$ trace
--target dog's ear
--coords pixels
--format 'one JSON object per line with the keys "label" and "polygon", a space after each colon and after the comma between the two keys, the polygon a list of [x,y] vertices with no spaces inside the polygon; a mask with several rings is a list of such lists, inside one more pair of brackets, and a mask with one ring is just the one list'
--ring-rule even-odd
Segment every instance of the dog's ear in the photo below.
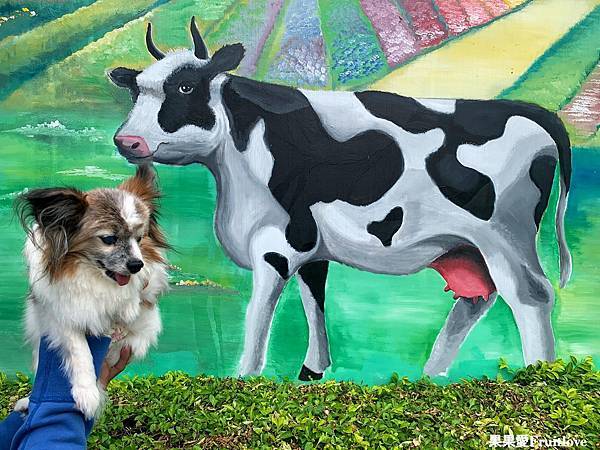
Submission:
{"label": "dog's ear", "polygon": [[124,181],[118,188],[134,195],[146,203],[149,208],[154,212],[157,208],[156,200],[161,196],[157,186],[155,171],[151,164],[137,165],[136,175]]}
{"label": "dog's ear", "polygon": [[151,163],[137,166],[136,175],[124,181],[118,188],[134,195],[143,201],[148,207],[150,211],[150,222],[148,236],[154,241],[154,245],[163,248],[170,248],[158,224],[158,219],[159,209],[158,200],[160,197],[160,192],[158,188],[156,173]]}
{"label": "dog's ear", "polygon": [[29,229],[32,221],[38,224],[41,229],[46,232],[56,229],[61,229],[69,233],[77,230],[87,207],[86,194],[74,188],[66,187],[62,188],[47,188],[30,190],[17,198],[17,209],[21,222],[26,229]]}
{"label": "dog's ear", "polygon": [[60,269],[63,258],[69,251],[69,245],[73,237],[80,228],[80,225],[88,205],[85,193],[76,189],[67,187],[63,188],[50,188],[30,190],[17,198],[16,208],[20,221],[27,232],[31,234],[31,227],[37,224],[44,239],[44,256],[46,263],[46,269],[51,277],[55,277]]}

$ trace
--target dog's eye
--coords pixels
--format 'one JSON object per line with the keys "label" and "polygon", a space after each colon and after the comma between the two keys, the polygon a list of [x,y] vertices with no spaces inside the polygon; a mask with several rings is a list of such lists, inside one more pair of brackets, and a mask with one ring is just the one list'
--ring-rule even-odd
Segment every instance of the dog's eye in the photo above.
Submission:
{"label": "dog's eye", "polygon": [[180,93],[187,95],[192,93],[194,89],[194,87],[190,85],[185,84],[181,84],[178,89]]}
{"label": "dog's eye", "polygon": [[142,237],[137,237],[136,240],[139,244],[140,243],[142,239]]}
{"label": "dog's eye", "polygon": [[104,244],[109,245],[114,245],[117,241],[117,237],[113,235],[108,235],[110,236],[104,236],[100,237],[100,238]]}

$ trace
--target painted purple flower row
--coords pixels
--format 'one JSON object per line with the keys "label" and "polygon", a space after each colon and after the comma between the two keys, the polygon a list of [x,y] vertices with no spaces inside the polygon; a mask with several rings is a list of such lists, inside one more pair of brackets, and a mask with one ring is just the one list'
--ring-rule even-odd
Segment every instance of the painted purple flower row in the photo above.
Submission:
{"label": "painted purple flower row", "polygon": [[328,75],[323,38],[318,10],[318,0],[291,0],[287,7],[284,19],[285,32],[280,45],[280,49],[271,65],[266,78],[273,81],[281,81],[287,84],[310,86],[326,86],[328,82]]}

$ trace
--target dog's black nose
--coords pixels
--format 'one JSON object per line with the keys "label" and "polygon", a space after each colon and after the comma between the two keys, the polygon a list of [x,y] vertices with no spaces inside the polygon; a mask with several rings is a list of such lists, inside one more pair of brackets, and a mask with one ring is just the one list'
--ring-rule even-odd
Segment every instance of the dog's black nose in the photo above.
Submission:
{"label": "dog's black nose", "polygon": [[144,263],[140,260],[138,259],[134,259],[127,262],[126,266],[130,273],[134,274],[140,271],[144,265]]}

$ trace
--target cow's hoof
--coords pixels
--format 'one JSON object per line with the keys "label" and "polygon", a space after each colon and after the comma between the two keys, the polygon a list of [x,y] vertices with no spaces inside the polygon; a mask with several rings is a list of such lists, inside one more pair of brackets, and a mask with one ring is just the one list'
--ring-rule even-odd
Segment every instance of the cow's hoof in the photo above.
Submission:
{"label": "cow's hoof", "polygon": [[323,373],[317,373],[313,371],[304,365],[303,365],[299,375],[298,378],[302,381],[313,381],[322,379],[323,375]]}

